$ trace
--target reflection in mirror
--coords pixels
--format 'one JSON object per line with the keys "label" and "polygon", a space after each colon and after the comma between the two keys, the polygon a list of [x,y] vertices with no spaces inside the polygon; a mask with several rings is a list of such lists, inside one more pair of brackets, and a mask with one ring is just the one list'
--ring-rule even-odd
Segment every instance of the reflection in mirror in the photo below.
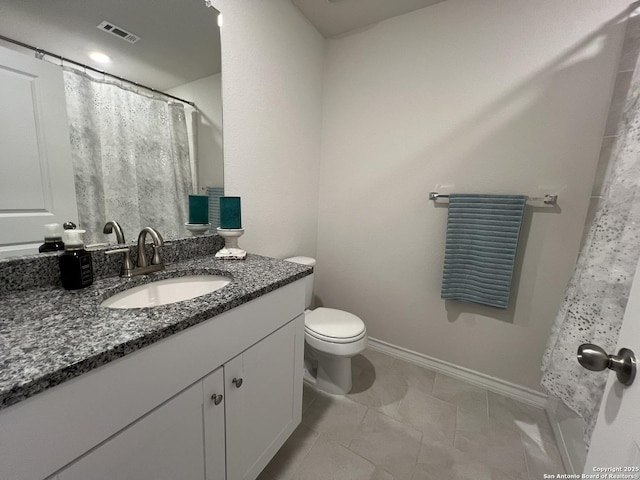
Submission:
{"label": "reflection in mirror", "polygon": [[[4,180],[0,180],[0,226],[22,234],[0,239],[0,257],[36,252],[43,238],[44,224],[73,220],[87,231],[87,243],[115,243],[115,237],[103,234],[102,226],[111,219],[123,225],[127,242],[133,242],[143,226],[154,226],[169,239],[188,236],[184,223],[188,221],[188,194],[211,194],[212,207],[223,190],[222,120],[219,28],[217,24],[218,12],[201,0],[109,0],[3,0],[0,10],[0,35],[41,50],[34,55],[58,66],[69,125],[70,151],[62,160],[73,165],[75,195],[69,187],[58,193],[55,179],[64,169],[44,161],[60,161],[60,155],[35,154],[33,172],[14,168],[16,153],[22,155],[30,138],[13,138],[14,148],[0,157],[0,166]],[[24,68],[12,66],[17,52],[33,63],[34,51],[7,41],[0,41],[0,48],[14,50],[0,57],[0,86],[3,90]],[[46,117],[49,101],[34,93],[26,109],[15,100],[3,99],[4,111],[35,109],[37,118]],[[77,197],[77,215],[55,211],[63,195]],[[34,129],[35,150],[46,150],[39,131],[54,131],[45,125]],[[16,115],[0,114],[0,130],[7,132]],[[30,191],[28,202],[21,198],[34,185],[38,185],[38,202]],[[75,62],[115,75],[118,79],[77,66]],[[25,68],[24,78],[43,80]],[[150,86],[156,93],[140,86]],[[42,89],[39,84],[30,90]],[[171,94],[169,98],[157,92]]]}

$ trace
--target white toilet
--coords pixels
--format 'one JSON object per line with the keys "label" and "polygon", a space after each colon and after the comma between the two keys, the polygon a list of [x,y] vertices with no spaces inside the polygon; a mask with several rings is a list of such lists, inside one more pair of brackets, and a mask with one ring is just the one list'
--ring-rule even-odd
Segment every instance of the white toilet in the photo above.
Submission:
{"label": "white toilet", "polygon": [[[367,344],[367,334],[365,325],[359,317],[344,311],[330,308],[320,307],[313,310],[307,310],[311,306],[313,287],[313,274],[303,278],[306,282],[305,341],[305,380],[320,390],[330,393],[340,395],[348,393],[352,387],[351,358],[364,350]],[[288,261],[311,266],[315,266],[316,262],[314,258],[297,256],[284,259]]]}

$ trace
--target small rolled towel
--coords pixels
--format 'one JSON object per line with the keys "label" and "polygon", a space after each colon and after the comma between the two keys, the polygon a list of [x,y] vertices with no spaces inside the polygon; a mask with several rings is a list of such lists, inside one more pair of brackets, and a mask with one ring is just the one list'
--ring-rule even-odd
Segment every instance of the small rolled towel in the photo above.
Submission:
{"label": "small rolled towel", "polygon": [[441,298],[478,303],[504,309],[508,307],[516,252],[527,196],[511,195],[450,194]]}

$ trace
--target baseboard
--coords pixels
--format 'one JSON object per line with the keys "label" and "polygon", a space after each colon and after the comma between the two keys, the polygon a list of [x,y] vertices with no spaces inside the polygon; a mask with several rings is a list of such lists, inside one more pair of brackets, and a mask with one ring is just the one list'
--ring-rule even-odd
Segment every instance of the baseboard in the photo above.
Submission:
{"label": "baseboard", "polygon": [[488,390],[541,409],[545,407],[547,396],[543,393],[515,384],[478,372],[432,357],[400,347],[391,344],[374,338],[368,337],[368,347],[386,354],[461,380]]}

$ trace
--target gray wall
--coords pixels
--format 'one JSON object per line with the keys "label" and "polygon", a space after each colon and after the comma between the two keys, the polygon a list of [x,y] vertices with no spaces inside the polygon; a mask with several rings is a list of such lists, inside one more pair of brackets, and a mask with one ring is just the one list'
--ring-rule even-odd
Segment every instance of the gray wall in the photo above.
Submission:
{"label": "gray wall", "polygon": [[[539,389],[540,359],[576,259],[592,186],[623,37],[623,24],[608,22],[627,7],[628,1],[570,1],[542,0],[534,2],[450,0],[379,24],[358,33],[328,41],[324,72],[323,132],[320,183],[317,291],[321,303],[350,311],[363,318],[372,337],[530,389]],[[429,191],[456,192],[542,194],[549,191],[559,194],[558,208],[528,208],[523,227],[511,306],[507,311],[439,299],[447,209],[426,199]]]}
{"label": "gray wall", "polygon": [[[376,25],[340,39],[324,40],[288,0],[215,0],[226,21],[222,27],[225,178],[227,193],[243,196],[243,222],[247,232],[239,243],[252,252],[276,256],[302,254],[318,257],[316,292],[322,304],[348,310],[363,317],[372,337],[531,389],[539,389],[539,362],[574,263],[588,207],[622,41],[623,25],[608,22],[627,6],[627,0],[542,0],[535,2],[450,0]],[[514,300],[507,312],[439,299],[447,208],[426,200],[429,190],[537,194],[552,191],[560,195],[558,208],[528,208],[516,273]]]}
{"label": "gray wall", "polygon": [[213,5],[223,14],[224,24],[221,30],[222,56],[222,86],[224,126],[225,194],[242,196],[242,219],[246,234],[239,241],[241,247],[253,253],[282,257],[298,254],[315,255],[317,234],[318,172],[320,160],[322,73],[324,40],[289,0],[213,0]]}

